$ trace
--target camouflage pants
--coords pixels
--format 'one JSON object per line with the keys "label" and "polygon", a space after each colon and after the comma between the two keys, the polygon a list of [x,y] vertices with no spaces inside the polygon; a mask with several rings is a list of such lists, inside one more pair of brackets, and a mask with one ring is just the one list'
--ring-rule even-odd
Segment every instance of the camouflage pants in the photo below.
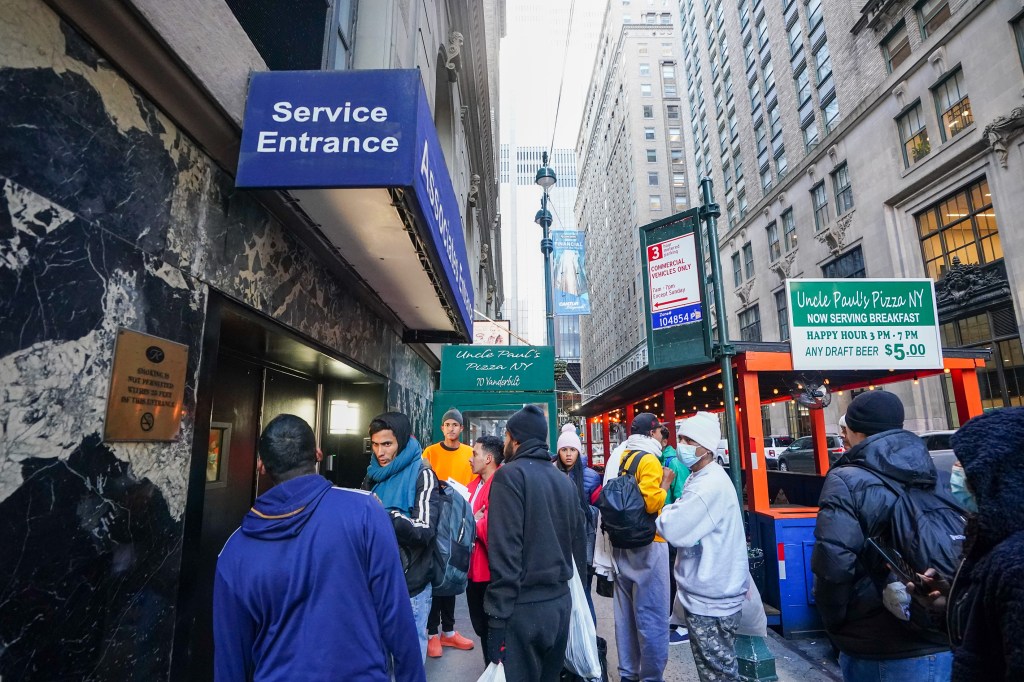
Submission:
{"label": "camouflage pants", "polygon": [[740,621],[740,612],[724,617],[715,617],[696,615],[687,611],[685,615],[689,633],[690,643],[698,674],[701,682],[739,681],[737,658],[734,647],[736,631]]}

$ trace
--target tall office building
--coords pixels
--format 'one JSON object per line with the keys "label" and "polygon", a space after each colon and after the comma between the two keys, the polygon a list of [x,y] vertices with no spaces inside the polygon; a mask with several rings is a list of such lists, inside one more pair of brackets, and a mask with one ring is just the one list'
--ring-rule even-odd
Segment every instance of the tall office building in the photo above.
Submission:
{"label": "tall office building", "polygon": [[[556,173],[557,183],[550,191],[549,208],[553,215],[551,230],[577,230],[573,209],[577,193],[575,143],[586,82],[577,75],[591,69],[604,3],[563,0],[523,0],[507,5],[507,36],[502,40],[500,200],[505,298],[500,314],[511,322],[513,344],[546,342],[543,256],[540,249],[542,228],[533,221],[540,206],[542,190],[534,182],[544,151],[550,152],[549,164]],[[557,357],[575,360],[580,357],[579,316],[555,316],[555,344]]]}
{"label": "tall office building", "polygon": [[[697,143],[691,151],[698,173],[712,177],[722,212],[720,239],[731,337],[751,341],[788,340],[785,279],[801,277],[934,277],[944,346],[991,347],[993,357],[979,374],[983,404],[990,408],[1024,402],[1024,355],[1020,342],[1022,282],[1024,278],[1024,231],[1012,228],[1024,208],[1024,155],[1021,151],[1024,33],[1020,3],[1009,0],[927,0],[922,3],[874,0],[858,5],[838,1],[682,0],[679,6],[689,129]],[[919,430],[957,425],[952,393],[940,377],[897,389],[907,406],[907,427]],[[792,403],[770,409],[770,430],[796,434],[806,430],[806,416]],[[833,426],[851,397],[835,399],[826,422]]]}
{"label": "tall office building", "polygon": [[611,1],[605,13],[576,148],[579,168],[579,188],[575,208],[577,223],[586,234],[588,249],[586,265],[590,279],[592,314],[581,322],[583,393],[595,396],[646,364],[642,280],[638,227],[691,207],[692,161],[688,161],[689,131],[686,125],[681,41],[676,9],[664,3]]}

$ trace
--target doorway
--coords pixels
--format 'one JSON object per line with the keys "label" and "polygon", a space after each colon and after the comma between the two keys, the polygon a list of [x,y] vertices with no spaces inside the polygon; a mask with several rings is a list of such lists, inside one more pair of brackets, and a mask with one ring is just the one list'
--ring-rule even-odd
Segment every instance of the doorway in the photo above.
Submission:
{"label": "doorway", "polygon": [[280,414],[295,414],[308,422],[325,457],[319,473],[336,485],[355,487],[362,481],[369,457],[364,454],[363,439],[369,419],[385,408],[386,386],[384,378],[336,355],[266,318],[218,297],[208,310],[208,324],[219,325],[214,354],[205,349],[217,361],[207,380],[200,380],[200,392],[207,391],[206,400],[199,399],[199,405],[209,405],[209,421],[197,418],[190,486],[201,480],[202,491],[190,489],[186,514],[201,516],[201,524],[186,525],[182,570],[182,596],[180,600],[181,621],[192,624],[181,636],[187,638],[187,664],[176,668],[175,679],[213,680],[213,586],[218,554],[251,507],[256,497],[273,487],[269,477],[259,477],[256,465],[259,435],[266,424]]}

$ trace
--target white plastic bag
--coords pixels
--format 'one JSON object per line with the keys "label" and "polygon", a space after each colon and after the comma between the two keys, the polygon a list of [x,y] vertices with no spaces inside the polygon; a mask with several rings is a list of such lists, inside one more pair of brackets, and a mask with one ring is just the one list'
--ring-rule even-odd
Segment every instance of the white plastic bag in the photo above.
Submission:
{"label": "white plastic bag", "polygon": [[767,617],[760,594],[752,578],[748,574],[748,588],[741,611],[741,618],[737,630],[737,634],[756,637],[767,637]]}
{"label": "white plastic bag", "polygon": [[569,583],[572,603],[569,634],[565,657],[565,667],[575,674],[586,679],[600,678],[602,673],[597,647],[596,629],[576,565],[573,560],[573,576]]}
{"label": "white plastic bag", "polygon": [[506,679],[502,663],[491,662],[480,677],[478,678],[477,682],[505,682]]}

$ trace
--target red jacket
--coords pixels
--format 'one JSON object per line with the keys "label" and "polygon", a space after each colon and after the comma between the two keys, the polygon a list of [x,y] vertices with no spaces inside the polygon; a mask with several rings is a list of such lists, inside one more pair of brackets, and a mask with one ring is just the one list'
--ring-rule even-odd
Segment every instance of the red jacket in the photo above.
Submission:
{"label": "red jacket", "polygon": [[493,479],[493,475],[481,484],[482,479],[478,476],[471,481],[468,487],[474,515],[479,511],[483,510],[483,514],[476,522],[476,537],[471,555],[468,579],[475,582],[490,582],[490,573],[487,550],[488,506],[491,482]]}

